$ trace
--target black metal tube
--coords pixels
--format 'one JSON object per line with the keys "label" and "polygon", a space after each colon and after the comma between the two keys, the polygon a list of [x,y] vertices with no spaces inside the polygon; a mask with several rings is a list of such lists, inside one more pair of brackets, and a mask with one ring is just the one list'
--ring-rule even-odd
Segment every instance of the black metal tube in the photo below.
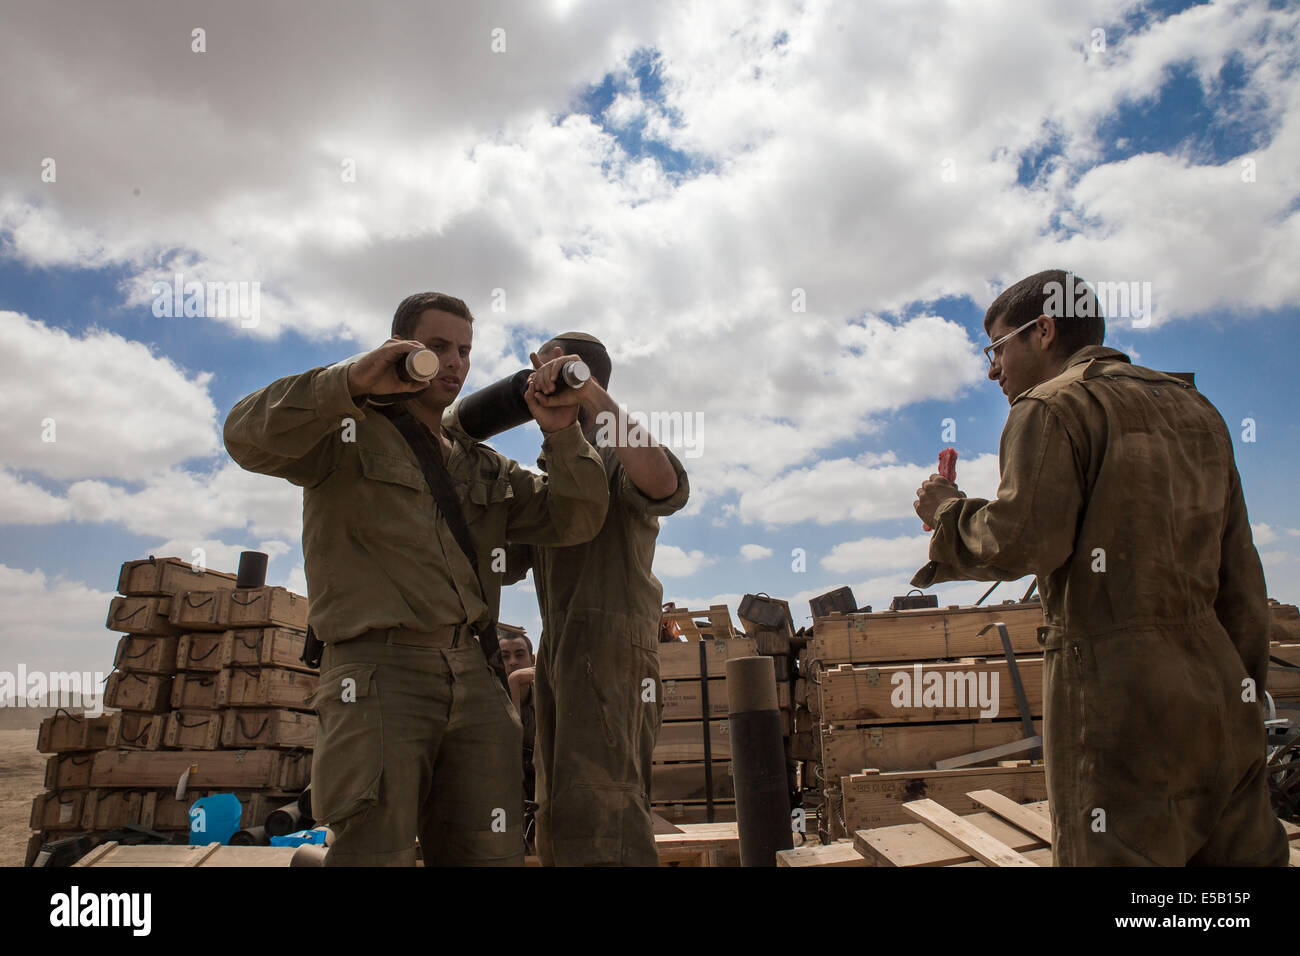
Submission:
{"label": "black metal tube", "polygon": [[264,826],[268,836],[283,836],[305,828],[305,820],[297,802],[293,802],[273,811],[267,816]]}
{"label": "black metal tube", "polygon": [[237,575],[236,587],[240,589],[259,588],[265,585],[268,557],[266,553],[254,551],[245,551],[240,553]]}
{"label": "black metal tube", "polygon": [[776,866],[775,852],[793,847],[788,784],[780,713],[778,708],[774,664],[769,656],[731,658],[726,664],[730,735],[741,861],[741,866]]}

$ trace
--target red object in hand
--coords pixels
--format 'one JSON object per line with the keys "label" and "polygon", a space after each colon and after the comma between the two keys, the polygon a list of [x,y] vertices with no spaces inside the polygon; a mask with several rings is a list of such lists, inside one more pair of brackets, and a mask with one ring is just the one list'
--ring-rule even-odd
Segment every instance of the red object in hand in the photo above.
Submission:
{"label": "red object in hand", "polygon": [[[958,453],[955,448],[950,447],[942,450],[938,457],[938,473],[945,479],[955,485],[956,481],[955,464],[958,457]],[[929,525],[923,523],[923,530],[928,532],[933,530]]]}

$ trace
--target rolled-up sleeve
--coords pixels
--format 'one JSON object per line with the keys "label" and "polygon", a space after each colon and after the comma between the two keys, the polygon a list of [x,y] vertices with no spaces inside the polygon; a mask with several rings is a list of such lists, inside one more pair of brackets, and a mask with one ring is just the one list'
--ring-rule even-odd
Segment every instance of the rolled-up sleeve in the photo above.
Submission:
{"label": "rolled-up sleeve", "polygon": [[1002,437],[999,458],[1001,479],[996,499],[956,498],[945,501],[936,512],[929,553],[930,561],[910,582],[919,588],[951,580],[1013,580],[1032,573],[1044,578],[1068,561],[1073,552],[1078,521],[1085,504],[1083,480],[1077,469],[1073,446],[1056,413],[1041,400],[1021,399],[1011,407]]}
{"label": "rolled-up sleeve", "polygon": [[632,481],[625,468],[619,466],[615,496],[619,505],[635,517],[641,518],[654,517],[664,517],[675,513],[685,506],[689,498],[689,485],[686,470],[678,458],[668,449],[660,446],[676,473],[678,485],[673,494],[663,499],[653,499],[646,496]]}

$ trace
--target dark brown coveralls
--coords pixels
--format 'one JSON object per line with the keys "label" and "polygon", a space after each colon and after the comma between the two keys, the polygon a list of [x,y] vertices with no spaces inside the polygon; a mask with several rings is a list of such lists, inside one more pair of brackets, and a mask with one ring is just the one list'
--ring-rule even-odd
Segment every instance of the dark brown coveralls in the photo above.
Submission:
{"label": "dark brown coveralls", "polygon": [[650,805],[652,756],[664,708],[657,651],[663,587],[651,571],[660,518],[684,508],[690,494],[686,471],[676,456],[664,448],[677,474],[678,487],[672,496],[658,501],[646,497],[630,480],[613,448],[597,448],[606,467],[610,495],[609,513],[600,532],[589,543],[569,547],[511,548],[505,583],[522,578],[531,563],[543,623],[534,686],[537,726],[535,751],[538,851],[544,866],[657,866]]}
{"label": "dark brown coveralls", "polygon": [[1045,655],[1043,699],[1046,770],[1058,865],[1285,865],[1289,853],[1284,831],[1271,810],[1267,790],[1262,702],[1268,661],[1269,624],[1264,576],[1253,542],[1228,430],[1213,405],[1190,385],[1172,376],[1133,365],[1122,352],[1092,345],[1071,355],[1062,374],[1023,393],[1011,405],[1000,448],[1001,481],[996,501],[956,497],[938,508],[928,564],[911,581],[918,588],[949,580],[1006,580],[1037,574],[1048,625],[1039,632]]}

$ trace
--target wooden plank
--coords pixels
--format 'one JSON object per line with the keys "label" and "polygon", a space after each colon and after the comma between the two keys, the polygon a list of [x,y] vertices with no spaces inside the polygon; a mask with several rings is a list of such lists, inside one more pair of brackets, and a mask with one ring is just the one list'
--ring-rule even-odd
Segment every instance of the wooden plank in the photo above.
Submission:
{"label": "wooden plank", "polygon": [[147,844],[128,846],[111,843],[100,848],[106,851],[98,855],[91,853],[74,865],[100,868],[107,867],[288,867],[297,848],[291,847],[232,847],[214,843],[206,846],[151,845]]}
{"label": "wooden plank", "polygon": [[733,821],[719,823],[685,824],[677,828],[680,832],[655,834],[655,841],[661,862],[673,854],[685,854],[711,851],[714,855],[714,865],[739,866],[739,840],[737,824]]}
{"label": "wooden plank", "polygon": [[1020,854],[932,800],[924,799],[903,804],[903,811],[920,820],[946,839],[969,852],[972,856],[990,866],[1001,867],[1029,867],[1036,866]]}
{"label": "wooden plank", "polygon": [[[819,735],[821,758],[827,778],[835,779],[866,769],[886,771],[917,770],[934,766],[939,760],[988,748],[1019,739],[1023,734],[1023,724],[1017,719],[926,724],[914,723],[844,726],[821,725]],[[1041,733],[1041,720],[1035,722],[1035,730]]]}
{"label": "wooden plank", "polygon": [[[882,827],[856,830],[853,834],[854,847],[874,865],[892,867],[924,867],[951,866],[978,862],[965,850],[955,845],[922,823],[910,822]],[[1025,854],[1044,845],[1041,841],[988,812],[979,811],[962,818],[1014,850]]]}
{"label": "wooden plank", "polygon": [[[704,761],[704,722],[697,720],[667,722],[661,725],[652,756],[653,763]],[[729,760],[731,755],[729,725],[727,720],[708,721],[710,746],[710,759]]]}
{"label": "wooden plank", "polygon": [[1050,846],[1053,842],[1052,826],[1049,818],[1009,799],[996,791],[988,790],[981,790],[967,794],[974,800],[1011,824],[1016,826]]}
{"label": "wooden plank", "polygon": [[936,762],[935,767],[940,770],[979,765],[992,760],[1041,748],[1043,743],[1041,733],[1030,737],[1023,738],[989,748]]}
{"label": "wooden plank", "polygon": [[1015,654],[1032,654],[1042,652],[1037,640],[1037,628],[1043,624],[1042,608],[1035,600],[1025,604],[1018,604],[841,615],[837,614],[815,619],[813,637],[809,645],[810,658],[820,660],[823,666],[852,663],[949,659],[970,656],[1001,656],[1002,648],[999,634],[994,628],[979,638],[978,633],[986,625],[1000,621],[1006,624]]}
{"label": "wooden plank", "polygon": [[188,590],[209,590],[234,589],[237,577],[229,573],[205,569],[176,557],[152,558],[125,562],[122,566],[119,577],[118,590],[122,595],[139,596],[152,596],[173,595]]}
{"label": "wooden plank", "polygon": [[846,837],[859,829],[867,829],[907,822],[908,816],[902,809],[902,804],[918,798],[931,798],[957,814],[981,811],[982,806],[966,794],[971,791],[989,789],[997,791],[1017,802],[1047,799],[1043,765],[1038,765],[1009,768],[966,768],[944,771],[931,770],[859,774],[842,777],[840,790]]}
{"label": "wooden plank", "polygon": [[[665,681],[670,680],[700,678],[699,640],[660,643],[658,647],[660,664],[660,678]],[[732,639],[709,639],[704,642],[707,671],[710,677],[725,678],[727,660],[737,657],[757,655],[756,641],[748,637]]]}
{"label": "wooden plank", "polygon": [[855,847],[851,841],[838,841],[828,845],[809,845],[776,852],[776,866],[781,867],[863,867],[872,865]]}
{"label": "wooden plank", "polygon": [[[919,664],[868,666],[838,665],[823,672],[820,688],[820,710],[823,723],[892,723],[950,721],[986,719],[980,701],[981,694],[990,696],[990,718],[1019,717],[1019,708],[1006,661],[978,660],[971,662],[946,662]],[[1042,716],[1042,657],[1016,659],[1033,717]]]}

